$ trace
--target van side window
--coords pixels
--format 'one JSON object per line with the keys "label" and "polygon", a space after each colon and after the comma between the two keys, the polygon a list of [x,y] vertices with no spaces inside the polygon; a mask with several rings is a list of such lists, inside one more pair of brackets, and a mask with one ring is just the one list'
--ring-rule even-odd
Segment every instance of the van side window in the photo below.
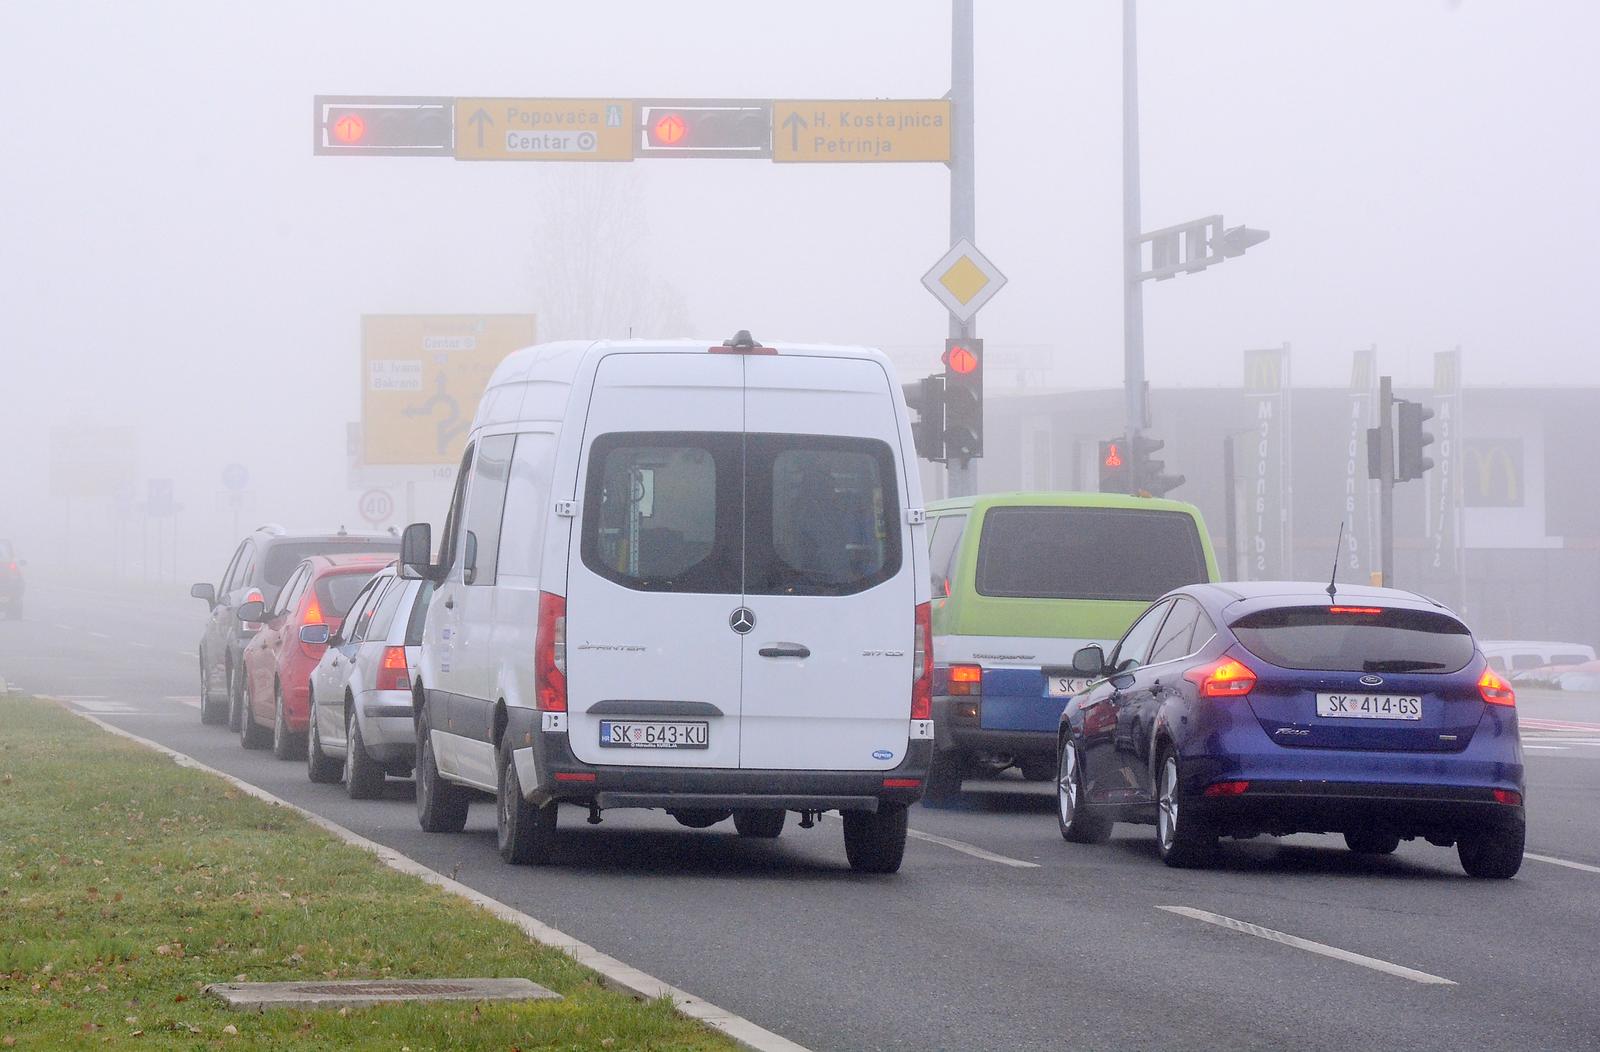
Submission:
{"label": "van side window", "polygon": [[476,538],[475,573],[470,581],[471,585],[493,585],[496,580],[501,528],[515,435],[500,435],[484,439],[480,442],[471,484],[468,494],[465,526]]}
{"label": "van side window", "polygon": [[966,513],[939,516],[937,520],[937,528],[930,542],[930,573],[932,581],[932,595],[934,599],[947,598],[951,593],[951,583],[956,555],[958,551],[968,517]]}
{"label": "van side window", "polygon": [[474,445],[470,442],[464,451],[457,475],[451,500],[444,524],[439,545],[438,562],[454,576],[456,568],[456,555],[460,549],[458,538],[465,509],[465,500],[470,469],[474,452]]}
{"label": "van side window", "polygon": [[589,568],[613,581],[639,590],[739,594],[741,583],[741,435],[720,433],[634,433],[601,435],[591,447],[583,516],[582,559]]}
{"label": "van side window", "polygon": [[506,575],[539,578],[547,519],[551,512],[551,493],[555,446],[554,436],[546,433],[525,433],[517,436],[510,467],[509,485],[506,493],[501,542],[498,554],[498,570]]}

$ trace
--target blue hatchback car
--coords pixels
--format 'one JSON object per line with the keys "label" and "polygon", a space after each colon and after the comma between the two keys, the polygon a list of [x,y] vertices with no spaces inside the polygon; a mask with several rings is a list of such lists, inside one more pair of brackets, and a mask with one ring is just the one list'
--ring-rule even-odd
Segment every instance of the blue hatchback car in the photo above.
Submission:
{"label": "blue hatchback car", "polygon": [[1352,851],[1376,854],[1393,852],[1401,840],[1421,837],[1438,846],[1454,845],[1468,875],[1508,879],[1520,869],[1525,838],[1524,773],[1513,690],[1488,664],[1467,627],[1449,610],[1427,598],[1395,589],[1337,587],[1304,582],[1191,584],[1154,601],[1107,656],[1094,644],[1076,652],[1073,669],[1097,680],[1070,701],[1062,714],[1057,754],[1059,825],[1068,842],[1102,842],[1117,821],[1155,824],[1160,857],[1171,866],[1202,865],[1211,858],[1219,837],[1341,832]]}

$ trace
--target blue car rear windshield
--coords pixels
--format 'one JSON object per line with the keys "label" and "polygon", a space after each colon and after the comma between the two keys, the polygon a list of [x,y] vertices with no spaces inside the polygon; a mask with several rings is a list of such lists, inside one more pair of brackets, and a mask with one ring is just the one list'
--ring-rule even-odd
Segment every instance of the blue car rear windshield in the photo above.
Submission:
{"label": "blue car rear windshield", "polygon": [[983,519],[975,585],[980,595],[1028,598],[1152,601],[1174,588],[1208,580],[1205,555],[1194,518],[1180,512],[1101,507],[1042,506],[990,507]]}
{"label": "blue car rear windshield", "polygon": [[1441,612],[1383,607],[1376,613],[1334,612],[1327,606],[1279,607],[1247,614],[1229,626],[1243,647],[1259,658],[1283,668],[1320,671],[1449,673],[1459,671],[1471,660],[1475,647],[1469,631],[1460,621]]}

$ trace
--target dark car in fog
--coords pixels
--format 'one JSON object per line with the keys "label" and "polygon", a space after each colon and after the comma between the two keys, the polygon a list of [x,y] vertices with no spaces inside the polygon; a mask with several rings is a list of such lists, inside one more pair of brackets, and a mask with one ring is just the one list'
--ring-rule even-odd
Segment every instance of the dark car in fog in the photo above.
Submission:
{"label": "dark car in fog", "polygon": [[0,538],[0,608],[6,617],[12,619],[21,619],[23,610],[23,599],[25,588],[22,570],[23,563],[17,559],[14,547],[11,541]]}
{"label": "dark car in fog", "polygon": [[1069,842],[1103,842],[1117,821],[1155,824],[1159,855],[1171,866],[1201,865],[1211,860],[1219,837],[1341,832],[1353,852],[1385,855],[1414,837],[1457,849],[1461,864],[1472,877],[1508,878],[1520,868],[1525,836],[1524,775],[1513,689],[1489,664],[1467,628],[1450,610],[1421,596],[1393,589],[1341,587],[1330,598],[1327,585],[1257,582],[1191,585],[1169,593],[1150,606],[1106,658],[1097,644],[1079,650],[1073,666],[1098,680],[1069,702],[1063,714],[1057,761],[1060,830]]}
{"label": "dark car in fog", "polygon": [[240,730],[245,697],[242,652],[261,624],[239,621],[236,610],[247,602],[260,601],[266,609],[273,609],[280,590],[301,562],[309,556],[363,553],[399,553],[399,538],[391,533],[350,533],[342,529],[335,532],[292,534],[280,525],[264,525],[253,531],[241,541],[217,584],[202,582],[192,586],[190,595],[208,602],[212,610],[198,646],[202,722],[211,723],[228,722],[234,731]]}

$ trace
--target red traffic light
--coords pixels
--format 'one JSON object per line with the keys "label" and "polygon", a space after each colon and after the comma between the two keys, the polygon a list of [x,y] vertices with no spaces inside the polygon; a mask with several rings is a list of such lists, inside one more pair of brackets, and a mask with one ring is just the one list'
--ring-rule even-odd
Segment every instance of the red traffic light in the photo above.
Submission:
{"label": "red traffic light", "polygon": [[947,350],[944,359],[944,363],[949,370],[958,374],[970,374],[977,370],[979,363],[979,358],[972,350],[965,346],[959,345],[954,345]]}
{"label": "red traffic light", "polygon": [[668,112],[657,118],[650,127],[653,144],[673,146],[683,141],[687,132],[687,123],[682,113]]}
{"label": "red traffic light", "polygon": [[360,142],[366,132],[366,121],[357,113],[346,113],[339,116],[335,121],[332,128],[333,137],[337,142],[345,144],[354,144]]}
{"label": "red traffic light", "polygon": [[1122,466],[1124,462],[1116,443],[1108,443],[1107,450],[1104,460],[1104,466],[1108,468],[1117,468]]}

